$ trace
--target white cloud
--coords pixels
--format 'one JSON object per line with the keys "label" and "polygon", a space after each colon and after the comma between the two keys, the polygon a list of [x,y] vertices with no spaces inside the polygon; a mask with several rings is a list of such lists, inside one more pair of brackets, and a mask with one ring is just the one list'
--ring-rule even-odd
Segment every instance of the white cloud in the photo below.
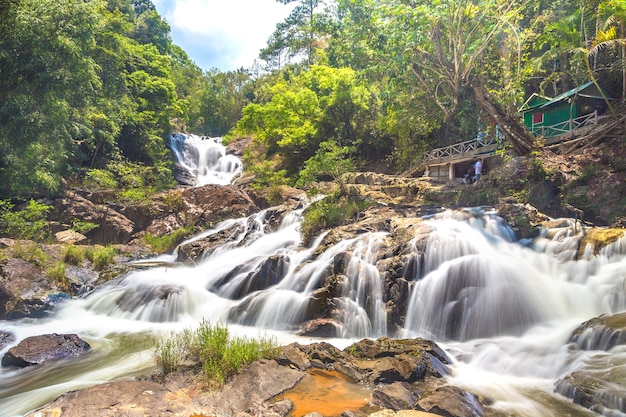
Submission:
{"label": "white cloud", "polygon": [[[155,6],[171,26],[173,40],[185,50],[194,61],[206,69],[206,65],[212,66],[227,70],[250,66],[275,29],[277,23],[283,21],[290,12],[291,7],[283,5],[274,0],[153,0]],[[209,61],[213,63],[203,64]]]}

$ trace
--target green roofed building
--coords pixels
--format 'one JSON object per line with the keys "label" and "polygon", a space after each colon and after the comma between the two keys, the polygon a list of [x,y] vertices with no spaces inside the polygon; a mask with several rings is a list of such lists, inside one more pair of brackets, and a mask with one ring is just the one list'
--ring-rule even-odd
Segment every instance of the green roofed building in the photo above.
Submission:
{"label": "green roofed building", "polygon": [[583,126],[590,121],[606,111],[607,105],[606,101],[596,85],[592,82],[588,82],[574,89],[568,91],[554,98],[550,98],[536,94],[531,95],[518,111],[522,114],[524,123],[534,136],[552,137],[560,135]]}

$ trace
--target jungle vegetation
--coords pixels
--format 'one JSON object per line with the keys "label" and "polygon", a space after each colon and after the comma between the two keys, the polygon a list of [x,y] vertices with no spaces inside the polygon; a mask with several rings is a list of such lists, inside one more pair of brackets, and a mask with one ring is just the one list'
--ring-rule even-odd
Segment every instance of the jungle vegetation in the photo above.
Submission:
{"label": "jungle vegetation", "polygon": [[398,172],[416,165],[425,149],[467,140],[475,134],[488,117],[498,121],[515,152],[522,154],[533,151],[533,140],[520,124],[517,109],[532,92],[553,96],[594,78],[613,98],[624,99],[626,87],[626,0],[276,0],[294,6],[292,14],[275,28],[255,67],[236,71],[202,70],[171,40],[169,26],[149,0],[4,0],[0,4],[0,200],[25,200],[59,195],[65,187],[77,186],[159,190],[172,186],[171,156],[166,144],[171,132],[179,130],[215,136],[251,135],[260,151],[247,159],[251,170],[275,172],[265,177],[296,184],[307,167],[321,162],[325,151],[346,155],[357,167],[384,160]]}

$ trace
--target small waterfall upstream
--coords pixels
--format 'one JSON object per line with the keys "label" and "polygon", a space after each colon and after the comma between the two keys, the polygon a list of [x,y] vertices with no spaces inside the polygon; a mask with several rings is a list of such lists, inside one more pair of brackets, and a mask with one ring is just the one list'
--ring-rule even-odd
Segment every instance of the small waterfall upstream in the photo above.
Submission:
{"label": "small waterfall upstream", "polygon": [[[380,267],[388,232],[363,232],[352,238],[325,243],[323,234],[307,247],[302,246],[300,227],[303,207],[284,216],[280,225],[269,224],[267,210],[246,218],[227,220],[181,244],[228,234],[225,242],[196,261],[195,265],[176,264],[177,252],[158,258],[168,265],[137,270],[111,282],[84,298],[68,300],[49,318],[0,322],[0,330],[13,333],[18,341],[32,335],[51,333],[76,333],[92,345],[92,353],[77,361],[22,370],[0,368],[0,416],[20,416],[65,392],[126,376],[149,372],[154,369],[150,348],[157,337],[198,324],[203,318],[228,324],[234,334],[253,336],[275,336],[280,343],[317,341],[314,337],[296,335],[306,320],[324,317],[336,330],[337,338],[327,340],[341,348],[362,337],[427,337],[440,343],[454,359],[452,382],[492,399],[494,408],[514,417],[562,416],[569,401],[554,392],[554,382],[599,352],[572,349],[567,339],[578,324],[605,313],[626,311],[626,242],[623,238],[596,253],[586,252],[583,260],[574,260],[580,234],[571,227],[545,231],[539,238],[517,241],[511,229],[493,212],[476,209],[446,212],[423,219],[419,234],[409,243],[405,261],[414,267],[406,269],[404,279],[408,284],[404,326],[391,328],[386,296],[386,270]],[[334,312],[324,311],[321,303],[329,286],[334,288]],[[624,349],[604,354],[624,362]]]}
{"label": "small waterfall upstream", "polygon": [[218,184],[223,185],[230,184],[235,177],[242,171],[242,163],[240,159],[234,155],[226,154],[226,149],[222,142],[222,138],[205,137],[192,134],[175,133],[170,138],[169,146],[173,153],[178,167],[184,172],[185,176],[191,177],[193,183],[188,185],[200,186],[210,184]]}

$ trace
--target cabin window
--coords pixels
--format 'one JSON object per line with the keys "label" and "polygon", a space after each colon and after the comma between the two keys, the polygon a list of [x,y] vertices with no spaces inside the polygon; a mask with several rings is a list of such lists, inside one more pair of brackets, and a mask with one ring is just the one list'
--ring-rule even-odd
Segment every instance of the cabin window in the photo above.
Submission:
{"label": "cabin window", "polygon": [[539,124],[543,123],[543,113],[538,112],[533,114],[533,124]]}

